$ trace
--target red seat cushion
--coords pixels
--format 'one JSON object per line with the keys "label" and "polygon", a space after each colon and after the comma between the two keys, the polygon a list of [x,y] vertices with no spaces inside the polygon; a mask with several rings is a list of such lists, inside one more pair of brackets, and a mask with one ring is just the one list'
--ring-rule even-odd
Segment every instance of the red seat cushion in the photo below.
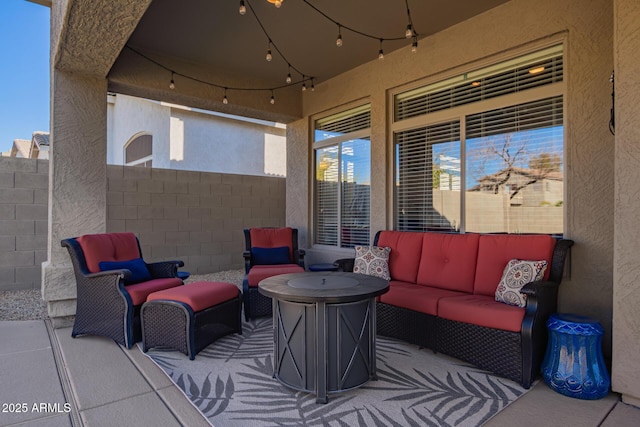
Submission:
{"label": "red seat cushion", "polygon": [[520,307],[505,304],[500,302],[496,302],[493,296],[475,295],[464,295],[466,296],[446,297],[439,300],[438,309],[438,316],[442,318],[476,325],[491,328],[514,332],[521,332],[522,321],[525,313],[525,309]]}
{"label": "red seat cushion", "polygon": [[257,287],[261,280],[277,275],[284,274],[305,272],[304,268],[297,264],[279,264],[277,265],[260,265],[252,267],[247,276],[248,283],[250,287]]}
{"label": "red seat cushion", "polygon": [[438,303],[441,298],[453,296],[464,295],[463,293],[437,288],[424,286],[404,282],[390,281],[389,291],[378,298],[380,302],[432,315],[437,315],[438,307]]}
{"label": "red seat cushion", "polygon": [[134,233],[107,233],[105,234],[99,234],[85,235],[77,238],[77,241],[82,249],[89,271],[93,273],[100,271],[99,263],[103,261],[127,261],[141,257],[136,237]]}
{"label": "red seat cushion", "polygon": [[432,233],[426,232],[423,237],[422,253],[420,261],[417,279],[417,284],[451,290],[472,293],[476,268],[479,237],[479,234],[456,234]]}
{"label": "red seat cushion", "polygon": [[381,231],[378,239],[377,246],[384,247],[390,247],[391,251],[389,257],[389,267],[391,279],[404,282],[416,283],[416,279],[421,255],[423,240],[423,233],[395,231]]}
{"label": "red seat cushion", "polygon": [[292,229],[289,227],[284,227],[282,228],[251,228],[250,233],[251,247],[268,248],[273,248],[286,246],[289,247],[289,254],[290,260],[293,260],[292,246],[293,238]]}
{"label": "red seat cushion", "polygon": [[[551,235],[508,235],[481,235],[479,240],[477,264],[474,287],[474,294],[484,295],[494,297],[496,289],[502,277],[505,267],[510,260],[515,259],[537,261],[546,260],[549,266],[551,265],[551,260],[556,241]],[[544,279],[548,278],[550,268],[546,269]]]}
{"label": "red seat cushion", "polygon": [[190,306],[195,313],[233,299],[237,297],[239,293],[238,287],[234,284],[222,282],[195,282],[182,286],[159,291],[153,293],[148,296],[147,301],[162,300],[180,301]]}
{"label": "red seat cushion", "polygon": [[145,302],[150,294],[154,292],[176,287],[182,287],[183,283],[181,279],[177,278],[161,278],[126,286],[125,288],[131,297],[133,305],[139,305]]}

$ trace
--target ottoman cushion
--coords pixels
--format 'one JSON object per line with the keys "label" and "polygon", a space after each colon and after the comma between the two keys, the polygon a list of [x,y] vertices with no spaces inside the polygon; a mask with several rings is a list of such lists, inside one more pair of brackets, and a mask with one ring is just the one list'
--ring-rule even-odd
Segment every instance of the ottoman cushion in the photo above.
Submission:
{"label": "ottoman cushion", "polygon": [[160,300],[170,300],[182,302],[190,306],[193,311],[197,312],[219,304],[237,297],[239,292],[238,287],[230,283],[218,282],[196,282],[152,293],[147,297],[147,301]]}

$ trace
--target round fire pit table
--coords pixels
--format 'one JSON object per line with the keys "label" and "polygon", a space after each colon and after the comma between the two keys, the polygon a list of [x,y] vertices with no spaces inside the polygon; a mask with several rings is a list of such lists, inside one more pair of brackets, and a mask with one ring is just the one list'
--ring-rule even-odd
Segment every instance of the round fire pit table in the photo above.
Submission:
{"label": "round fire pit table", "polygon": [[376,306],[375,297],[388,291],[388,281],[377,277],[345,272],[307,272],[274,276],[263,280],[259,284],[259,292],[273,299],[274,345],[274,377],[283,384],[293,389],[316,394],[316,403],[328,403],[328,393],[345,391],[362,385],[372,379],[376,379],[376,355],[375,351],[376,329]]}

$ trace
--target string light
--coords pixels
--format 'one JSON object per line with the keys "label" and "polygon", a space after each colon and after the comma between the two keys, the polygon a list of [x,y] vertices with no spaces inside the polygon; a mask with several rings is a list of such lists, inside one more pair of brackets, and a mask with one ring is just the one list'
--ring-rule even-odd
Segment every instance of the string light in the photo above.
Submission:
{"label": "string light", "polygon": [[272,56],[271,45],[272,43],[270,39],[268,43],[268,48],[266,56],[266,60],[269,62],[272,61],[273,57]]}
{"label": "string light", "polygon": [[[380,44],[378,55],[379,60],[384,58],[384,53],[382,45],[384,41],[396,41],[408,38],[412,38],[411,51],[416,52],[418,44],[418,34],[413,26],[407,0],[405,2],[407,9],[408,24],[403,37],[383,38],[363,32],[348,26],[343,25],[339,23],[313,5],[307,0],[303,0],[303,2],[327,19],[333,23],[338,27],[338,34],[336,40],[336,46],[341,47],[343,43],[342,36],[342,28],[346,29],[359,35],[365,37],[379,40]],[[265,28],[251,5],[250,0],[239,0],[239,14],[245,15],[248,8],[252,13],[268,40],[268,48],[265,58],[268,62],[273,60],[272,46],[276,51],[288,65],[288,72],[285,80],[287,85],[292,84],[291,68],[299,73],[303,78],[299,81],[303,92],[307,90],[306,82],[310,80],[310,87],[311,91],[315,91],[314,77],[308,77],[290,63],[271,39]],[[186,79],[206,85],[223,89],[224,93],[222,103],[228,104],[227,90],[244,91],[271,91],[270,103],[275,105],[275,90],[281,89],[286,87],[285,85],[266,88],[232,87],[228,87],[206,81],[172,70],[166,66],[134,49],[127,45],[125,47],[147,60],[172,73],[169,88],[175,90],[175,76],[176,74]],[[282,0],[267,0],[279,8],[282,4]]]}

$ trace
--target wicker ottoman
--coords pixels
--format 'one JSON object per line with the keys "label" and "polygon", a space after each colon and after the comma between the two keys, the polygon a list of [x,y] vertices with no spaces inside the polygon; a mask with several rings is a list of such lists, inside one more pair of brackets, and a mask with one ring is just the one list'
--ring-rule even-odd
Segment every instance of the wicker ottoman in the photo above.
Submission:
{"label": "wicker ottoman", "polygon": [[220,337],[233,333],[242,333],[241,314],[242,295],[236,285],[220,282],[197,282],[152,293],[147,298],[141,309],[142,335],[143,352],[155,347],[167,347],[183,352],[193,361],[196,354]]}

